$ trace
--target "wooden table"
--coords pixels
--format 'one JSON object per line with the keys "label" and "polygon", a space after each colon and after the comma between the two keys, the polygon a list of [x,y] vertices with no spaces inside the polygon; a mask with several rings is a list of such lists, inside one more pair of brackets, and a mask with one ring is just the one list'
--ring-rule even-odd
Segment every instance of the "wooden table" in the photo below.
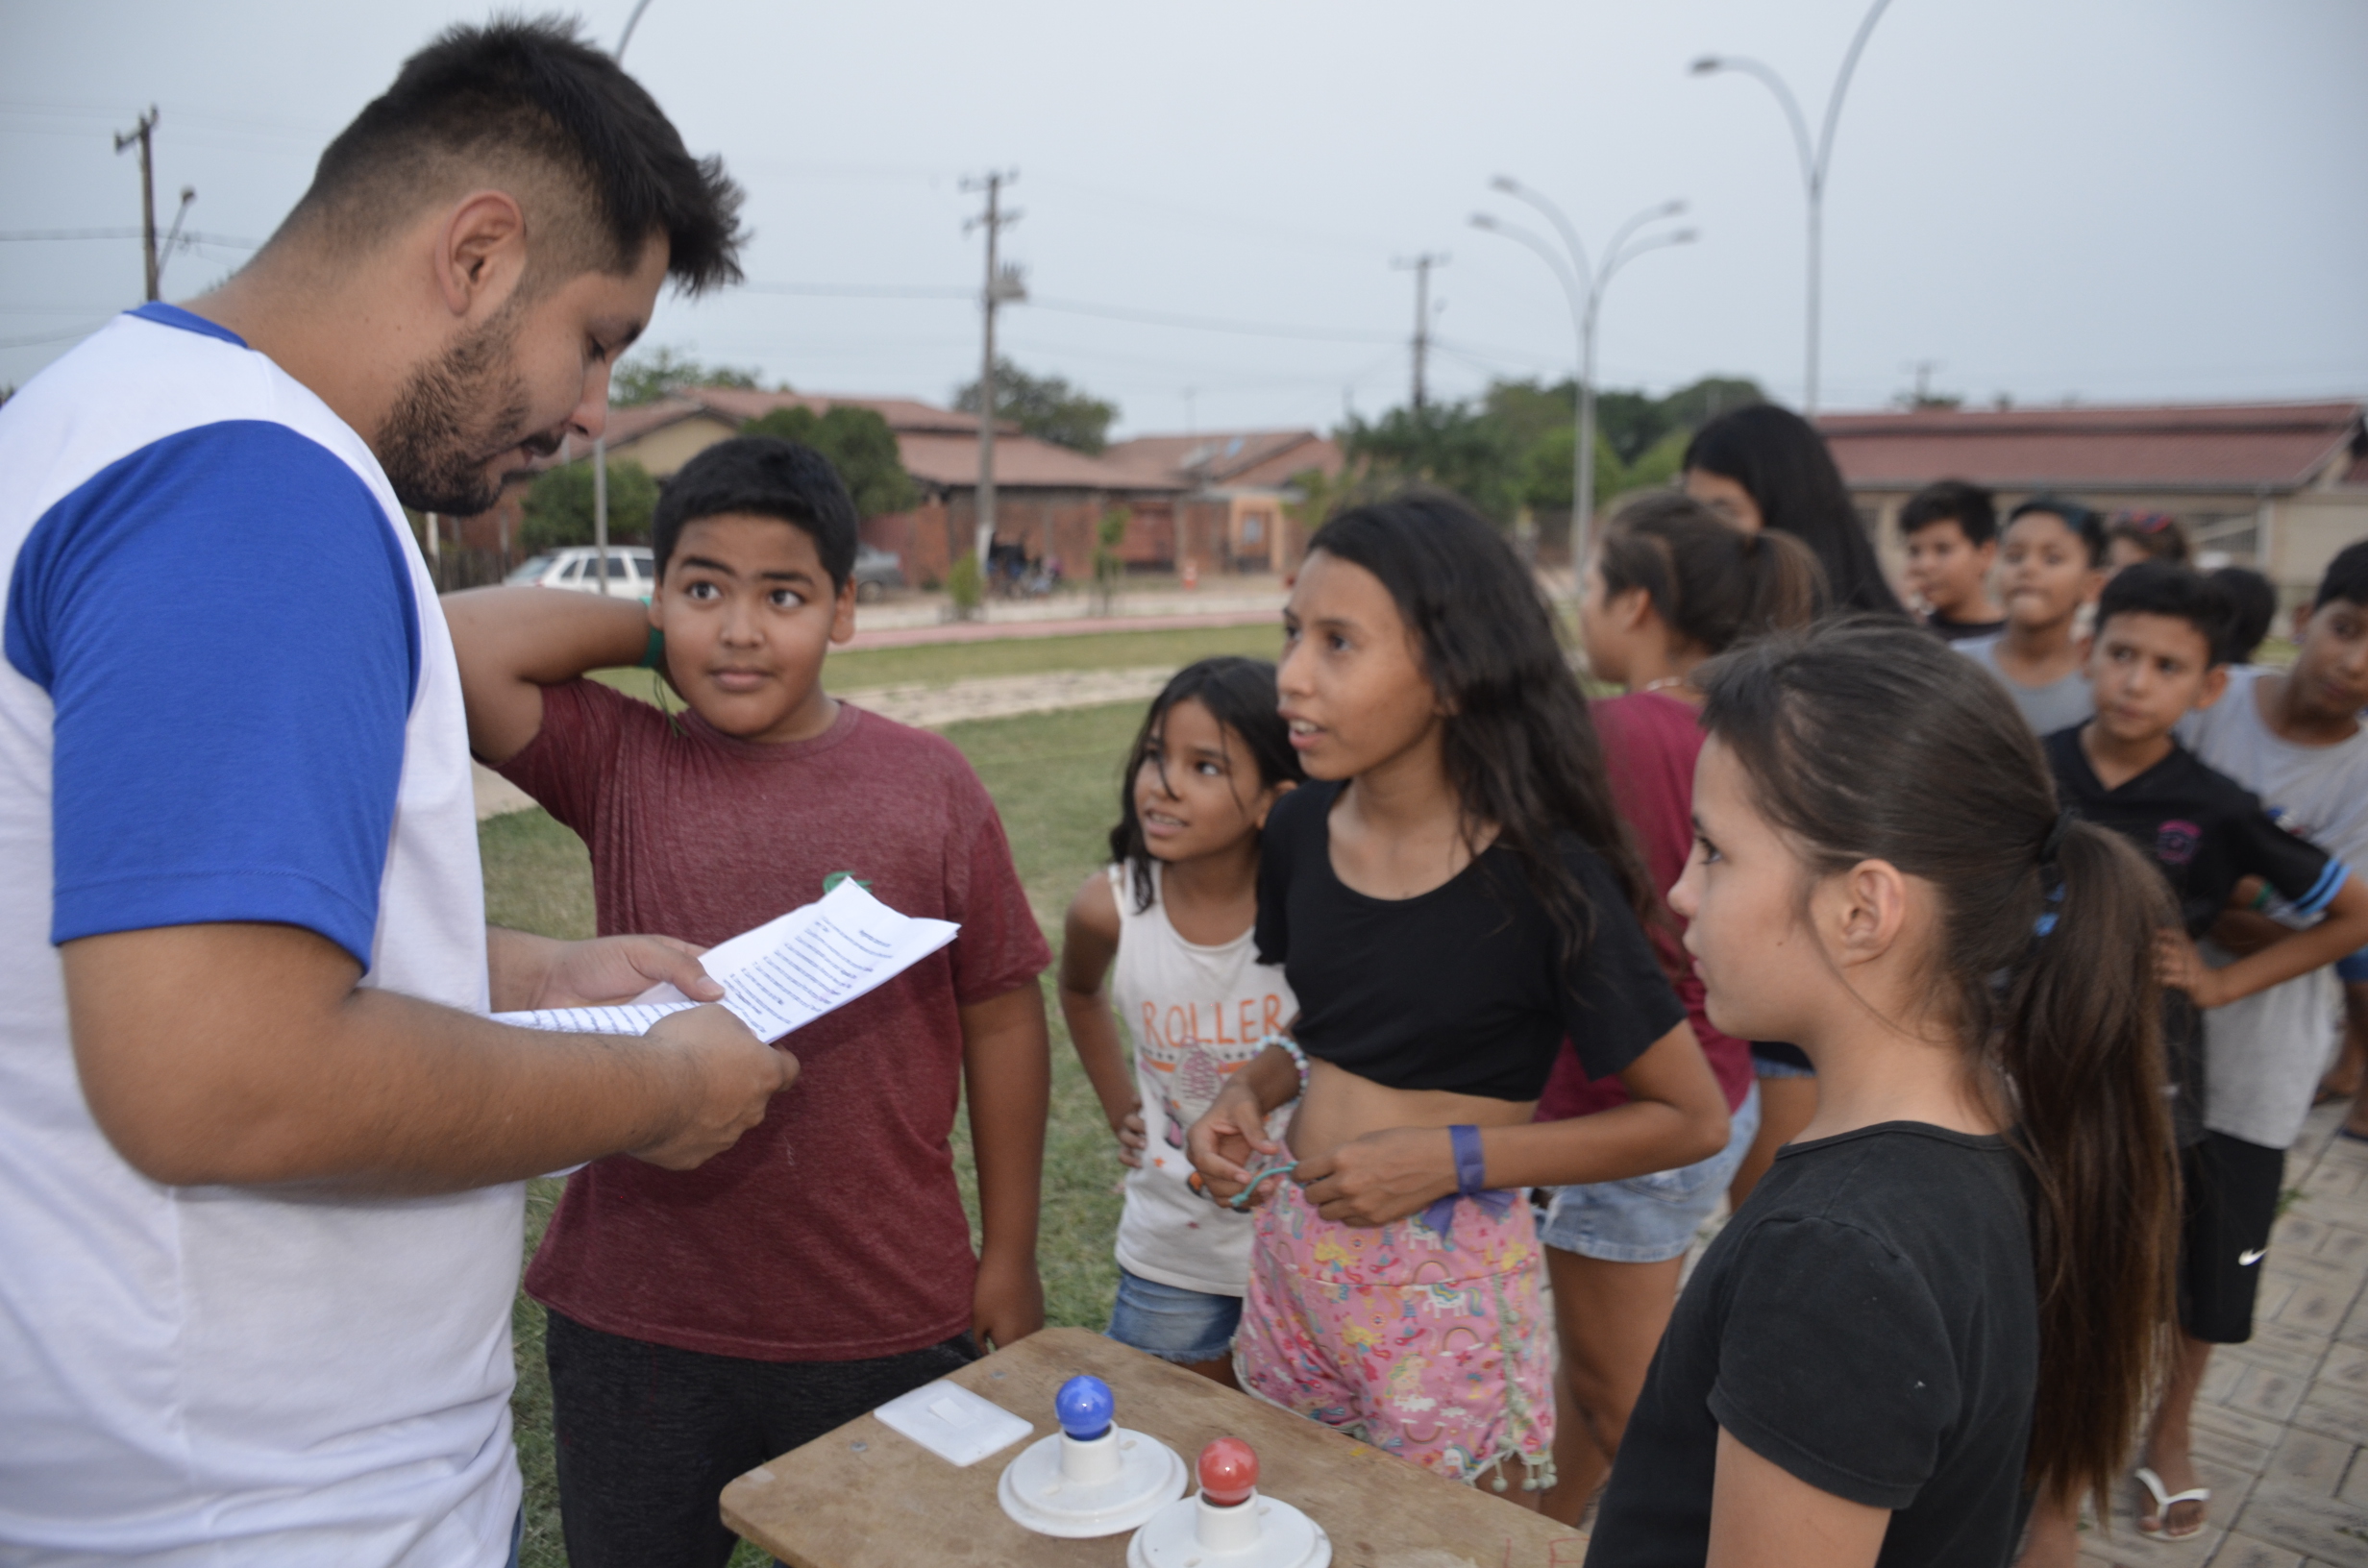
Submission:
{"label": "wooden table", "polygon": [[953,1374],[951,1380],[1033,1423],[1032,1435],[966,1468],[955,1468],[867,1414],[731,1482],[721,1496],[724,1522],[795,1568],[1117,1568],[1124,1562],[1127,1533],[1088,1540],[1056,1539],[1025,1531],[1003,1514],[995,1495],[1000,1473],[1026,1444],[1054,1431],[1051,1401],[1062,1381],[1090,1372],[1112,1386],[1119,1424],[1164,1439],[1191,1465],[1207,1440],[1231,1433],[1250,1441],[1261,1458],[1261,1490],[1301,1507],[1329,1532],[1338,1568],[1579,1568],[1586,1537],[1472,1487],[1449,1482],[1354,1440],[1084,1330],[1052,1328]]}

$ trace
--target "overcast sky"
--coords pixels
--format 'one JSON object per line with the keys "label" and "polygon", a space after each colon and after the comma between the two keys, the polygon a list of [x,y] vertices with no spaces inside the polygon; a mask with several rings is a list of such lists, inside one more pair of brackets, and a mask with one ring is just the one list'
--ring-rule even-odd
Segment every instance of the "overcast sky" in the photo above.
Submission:
{"label": "overcast sky", "polygon": [[[1745,75],[1690,76],[1705,52],[1756,57],[1789,81],[1814,126],[1865,0],[1360,1],[795,5],[764,0],[653,0],[627,58],[697,151],[718,151],[750,191],[752,284],[971,290],[970,298],[853,299],[748,290],[661,303],[648,338],[811,391],[947,397],[977,369],[979,248],[964,176],[1016,166],[1007,246],[1038,302],[1003,314],[1009,355],[1120,403],[1123,432],[1335,424],[1348,405],[1369,415],[1407,398],[1414,282],[1393,260],[1438,251],[1433,396],[1469,396],[1494,377],[1566,376],[1576,356],[1568,308],[1544,262],[1467,222],[1475,209],[1540,221],[1488,187],[1508,172],[1558,201],[1591,246],[1640,207],[1683,197],[1700,242],[1640,256],[1609,289],[1599,347],[1603,383],[1665,390],[1708,373],[1746,374],[1791,402],[1802,385],[1803,189],[1788,130],[1771,93]],[[1935,390],[2032,402],[2189,401],[2368,395],[2367,7],[2358,0],[1897,0],[1872,36],[1843,111],[1827,191],[1825,405],[1881,406],[1929,362]],[[160,218],[194,185],[190,228],[212,240],[260,240],[303,190],[318,150],[439,26],[488,11],[436,0],[324,5],[317,0],[0,0],[0,233],[136,224],[136,164],[111,137],[155,102]],[[0,241],[0,385],[22,381],[141,291],[135,240]],[[197,293],[247,253],[212,242],[170,258],[165,297]],[[1279,330],[1236,333],[1081,314],[1075,306]],[[631,0],[593,0],[580,11],[595,38],[613,47]]]}

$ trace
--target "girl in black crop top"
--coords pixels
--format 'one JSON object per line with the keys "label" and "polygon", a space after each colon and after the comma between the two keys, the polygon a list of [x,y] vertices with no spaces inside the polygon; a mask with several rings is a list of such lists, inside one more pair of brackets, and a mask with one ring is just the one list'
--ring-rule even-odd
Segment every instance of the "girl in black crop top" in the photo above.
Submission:
{"label": "girl in black crop top", "polygon": [[[1616,816],[1588,712],[1537,586],[1497,531],[1449,497],[1418,496],[1344,512],[1317,532],[1287,609],[1279,703],[1310,779],[1270,813],[1262,848],[1257,940],[1262,960],[1283,964],[1301,1009],[1291,1035],[1238,1070],[1190,1135],[1190,1152],[1213,1197],[1261,1206],[1236,1365],[1250,1389],[1448,1475],[1507,1490],[1516,1457],[1526,1506],[1551,1479],[1552,1393],[1534,1325],[1541,1265],[1526,1204],[1509,1201],[1514,1189],[1620,1178],[1687,1164],[1724,1146],[1726,1104],[1639,923],[1658,901]],[[1618,1074],[1633,1100],[1593,1117],[1533,1125],[1534,1104],[1566,1038],[1592,1075]],[[1348,1296],[1316,1275],[1353,1265],[1362,1310],[1390,1317],[1385,1348],[1366,1323],[1328,1320],[1320,1304]],[[1300,1095],[1285,1148],[1265,1139],[1264,1115]],[[1403,1272],[1407,1294],[1387,1307],[1384,1296]]]}

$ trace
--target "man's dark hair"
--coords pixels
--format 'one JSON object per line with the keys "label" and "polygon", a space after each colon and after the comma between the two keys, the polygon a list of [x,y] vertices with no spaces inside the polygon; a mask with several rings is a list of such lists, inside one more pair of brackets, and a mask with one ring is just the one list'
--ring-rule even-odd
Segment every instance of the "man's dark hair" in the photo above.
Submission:
{"label": "man's dark hair", "polygon": [[2208,647],[2209,664],[2229,663],[2233,621],[2229,598],[2211,579],[2183,565],[2160,561],[2134,563],[2113,576],[2100,594],[2095,616],[2096,634],[2101,638],[2109,622],[2117,615],[2145,614],[2186,621],[2202,635]]}
{"label": "man's dark hair", "polygon": [[858,518],[847,488],[830,461],[813,448],[770,437],[736,437],[717,443],[697,454],[665,483],[652,518],[651,539],[655,570],[661,578],[683,527],[703,519],[736,512],[777,518],[810,534],[835,592],[843,591],[852,571],[858,544]]}
{"label": "man's dark hair", "polygon": [[2228,663],[2249,663],[2267,634],[2276,614],[2278,600],[2277,590],[2263,574],[2249,568],[2229,566],[2208,574],[2229,603],[2230,625],[2227,638]]}
{"label": "man's dark hair", "polygon": [[2349,545],[2335,556],[2323,576],[2313,600],[2314,609],[2337,599],[2368,608],[2368,539]]}
{"label": "man's dark hair", "polygon": [[565,19],[506,17],[481,26],[455,26],[405,62],[394,83],[330,143],[285,229],[314,226],[339,243],[362,243],[409,219],[431,199],[458,195],[491,177],[512,179],[527,188],[511,190],[528,213],[536,275],[546,283],[592,270],[629,274],[654,233],[668,240],[668,274],[689,293],[738,281],[741,192],[715,157],[695,159],[649,93]]}
{"label": "man's dark hair", "polygon": [[2070,498],[2059,495],[2038,495],[2011,508],[2005,527],[2010,530],[2014,522],[2029,514],[2043,513],[2057,516],[2080,538],[2088,551],[2091,568],[2102,568],[2108,560],[2109,541],[2104,519],[2095,509]]}
{"label": "man's dark hair", "polygon": [[1899,528],[1903,538],[1938,523],[1955,521],[1967,543],[1976,549],[1997,537],[1997,512],[1992,491],[1965,480],[1941,479],[1920,489],[1904,504],[1899,517]]}

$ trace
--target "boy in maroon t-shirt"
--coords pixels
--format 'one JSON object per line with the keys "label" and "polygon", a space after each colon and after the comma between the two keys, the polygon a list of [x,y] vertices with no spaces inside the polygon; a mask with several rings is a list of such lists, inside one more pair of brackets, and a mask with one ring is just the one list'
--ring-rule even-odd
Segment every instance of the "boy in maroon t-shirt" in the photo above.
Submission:
{"label": "boy in maroon t-shirt", "polygon": [[[742,437],[706,449],[667,484],[652,525],[658,585],[652,602],[534,588],[482,590],[447,599],[474,749],[580,835],[591,850],[600,931],[657,933],[708,946],[817,898],[844,874],[902,914],[959,922],[953,944],[791,1037],[802,1077],[730,1152],[689,1173],[611,1157],[572,1176],[525,1283],[548,1310],[557,1468],[567,1549],[575,1567],[724,1564],[733,1547],[715,1500],[731,1478],[1043,1324],[1034,1245],[1050,1068],[1039,975],[1050,955],[1023,894],[994,804],[951,744],[830,698],[819,683],[827,644],[852,635],[856,517],[842,482],[821,454],[788,442]],[[677,717],[581,677],[585,671],[643,662],[647,649],[690,706]],[[984,1237],[974,1260],[948,1139],[967,1087]]]}

